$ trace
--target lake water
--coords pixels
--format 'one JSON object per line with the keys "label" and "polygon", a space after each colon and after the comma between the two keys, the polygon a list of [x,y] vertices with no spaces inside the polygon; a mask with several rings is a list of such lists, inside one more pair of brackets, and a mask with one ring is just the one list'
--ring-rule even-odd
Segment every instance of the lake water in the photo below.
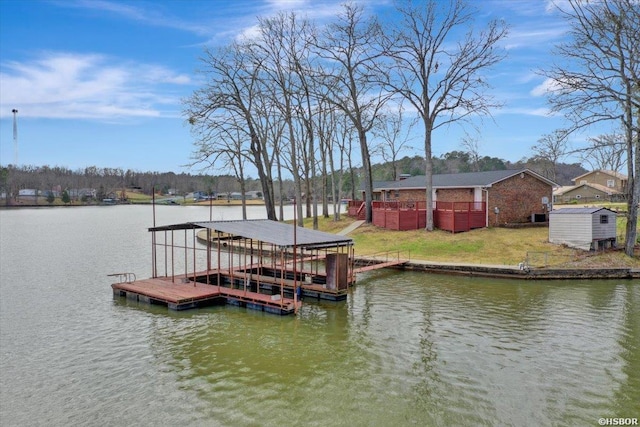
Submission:
{"label": "lake water", "polygon": [[[4,426],[332,426],[597,425],[600,417],[640,417],[640,284],[637,280],[528,282],[511,280],[467,278],[385,270],[360,275],[346,302],[334,303],[307,302],[297,316],[282,317],[234,307],[222,306],[180,312],[113,299],[108,273],[135,272],[138,278],[150,277],[150,206],[114,206],[106,207],[0,210],[0,423]],[[209,207],[157,207],[156,225],[209,219]],[[214,208],[213,220],[239,218],[239,207]],[[264,207],[249,207],[250,218],[264,217]]]}

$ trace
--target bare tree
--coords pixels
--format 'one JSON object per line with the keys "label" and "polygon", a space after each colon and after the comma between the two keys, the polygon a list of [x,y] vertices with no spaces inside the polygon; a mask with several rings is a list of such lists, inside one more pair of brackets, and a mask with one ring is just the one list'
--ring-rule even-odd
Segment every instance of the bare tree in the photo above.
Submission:
{"label": "bare tree", "polygon": [[473,171],[478,173],[481,169],[481,161],[482,157],[480,153],[480,144],[478,139],[468,134],[466,134],[462,139],[461,146],[469,156],[469,161],[471,162]]}
{"label": "bare tree", "polygon": [[557,179],[557,166],[561,159],[567,155],[568,147],[567,132],[564,130],[557,130],[552,133],[543,135],[537,142],[537,144],[531,147],[535,157],[543,161],[546,165],[544,175],[548,178],[555,182]]}
{"label": "bare tree", "polygon": [[242,122],[238,123],[239,118],[234,116],[218,117],[210,122],[206,138],[199,139],[195,144],[197,148],[192,157],[194,161],[190,166],[205,164],[207,168],[232,171],[238,182],[242,199],[242,218],[247,220],[246,195],[246,182],[245,165],[250,156],[246,142],[250,137],[246,132]]}
{"label": "bare tree", "polygon": [[329,25],[318,45],[318,55],[325,60],[327,65],[333,67],[323,75],[329,101],[346,115],[357,132],[363,165],[366,221],[372,222],[372,203],[373,189],[371,169],[370,149],[366,134],[371,131],[378,115],[388,97],[381,84],[387,77],[381,66],[385,60],[385,53],[380,42],[382,37],[382,28],[375,17],[366,18],[361,6],[346,2],[336,22]]}
{"label": "bare tree", "polygon": [[504,55],[497,45],[507,34],[507,27],[500,21],[491,21],[483,31],[476,33],[470,27],[476,12],[461,0],[441,1],[430,0],[413,3],[409,1],[401,3],[398,9],[402,18],[389,43],[396,66],[392,77],[392,88],[414,106],[424,127],[424,143],[427,211],[426,230],[433,230],[433,180],[432,138],[434,130],[446,125],[468,119],[473,115],[490,114],[490,109],[499,106],[485,92],[489,85],[486,79],[482,78],[481,72],[502,60]]}
{"label": "bare tree", "polygon": [[[259,18],[260,38],[253,44],[253,48],[259,51],[258,55],[264,56],[265,60],[262,64],[267,78],[265,84],[271,86],[272,102],[280,108],[282,117],[288,129],[289,151],[289,163],[294,180],[297,203],[296,207],[297,211],[298,225],[303,227],[302,205],[301,201],[302,187],[301,176],[308,176],[308,172],[301,167],[306,165],[302,160],[309,153],[305,150],[306,142],[313,143],[313,133],[309,131],[306,135],[300,127],[300,115],[306,111],[304,97],[309,95],[302,84],[304,80],[297,71],[302,69],[301,63],[306,61],[309,55],[310,40],[314,32],[308,20],[301,20],[293,13],[288,14],[280,14],[271,18]],[[311,196],[308,190],[307,197]],[[308,139],[304,140],[305,135]]]}
{"label": "bare tree", "polygon": [[[349,171],[349,175],[351,194],[351,199],[355,200],[356,185],[355,180],[355,175],[354,171],[357,166],[354,162],[352,155],[352,150],[357,133],[352,124],[346,116],[341,116],[336,118],[335,131],[335,141],[338,148],[339,158],[339,167],[338,182],[335,187],[338,193],[335,197],[339,199],[342,195],[345,167]],[[339,220],[339,214],[334,216],[335,220]]]}
{"label": "bare tree", "polygon": [[[329,186],[327,182],[329,175],[331,181],[330,185],[330,190],[334,213],[334,221],[340,220],[339,202],[340,196],[339,187],[336,183],[336,174],[340,173],[340,185],[342,180],[343,170],[343,164],[340,160],[339,167],[339,171],[335,168],[334,151],[334,147],[338,145],[337,136],[336,112],[326,100],[326,98],[320,97],[318,107],[317,131],[320,149],[321,161],[321,165],[323,172],[323,190]],[[329,218],[327,198],[326,195],[327,191],[323,191],[323,217]],[[339,149],[341,160],[344,154],[343,151]]]}
{"label": "bare tree", "polygon": [[549,96],[553,111],[562,111],[573,125],[572,130],[584,128],[597,123],[607,121],[619,122],[623,130],[626,147],[626,156],[628,176],[627,213],[627,223],[625,237],[625,254],[632,256],[637,237],[638,204],[640,200],[640,47],[637,36],[640,32],[640,10],[637,0],[601,0],[593,3],[580,0],[568,0],[558,5],[558,9],[570,25],[570,40],[555,48],[560,63],[543,72],[551,81]]}
{"label": "bare tree", "polygon": [[380,116],[379,125],[373,131],[374,135],[381,140],[377,148],[385,162],[390,163],[392,170],[392,180],[396,180],[398,175],[397,166],[397,161],[401,152],[406,149],[411,141],[411,133],[413,128],[418,121],[414,119],[405,124],[404,112],[402,106],[398,106],[400,107],[394,112]]}
{"label": "bare tree", "polygon": [[599,170],[603,170],[620,171],[625,165],[626,144],[624,139],[624,135],[617,133],[612,134],[602,135],[593,138],[589,138],[589,145],[579,151],[581,160],[589,165],[592,169]]}
{"label": "bare tree", "polygon": [[185,114],[194,134],[203,142],[209,141],[210,135],[209,130],[214,118],[226,114],[236,116],[246,129],[249,136],[249,151],[252,163],[256,167],[261,184],[268,219],[276,220],[270,152],[266,139],[260,135],[259,129],[263,121],[258,112],[262,96],[260,59],[251,54],[246,44],[234,43],[229,46],[214,52],[207,49],[202,60],[205,67],[201,72],[208,78],[205,86],[195,91],[191,97],[185,101]]}

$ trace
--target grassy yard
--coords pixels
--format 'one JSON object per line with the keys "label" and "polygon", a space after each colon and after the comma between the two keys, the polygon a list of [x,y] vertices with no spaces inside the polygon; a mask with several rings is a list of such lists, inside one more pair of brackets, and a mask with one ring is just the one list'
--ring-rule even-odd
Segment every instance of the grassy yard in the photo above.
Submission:
{"label": "grassy yard", "polygon": [[[355,241],[355,251],[357,256],[385,252],[400,252],[400,258],[469,264],[516,265],[526,260],[533,266],[599,267],[598,266],[640,267],[640,257],[628,258],[621,250],[595,254],[548,243],[548,227],[542,227],[515,229],[501,228],[485,228],[454,234],[439,230],[428,232],[424,230],[402,231],[387,230],[368,224],[364,224],[349,235]],[[354,220],[343,215],[341,221],[336,223],[331,219],[319,218],[319,229],[335,233],[351,224]],[[624,233],[624,218],[618,218],[618,230]],[[305,219],[305,227],[312,228],[312,219]]]}

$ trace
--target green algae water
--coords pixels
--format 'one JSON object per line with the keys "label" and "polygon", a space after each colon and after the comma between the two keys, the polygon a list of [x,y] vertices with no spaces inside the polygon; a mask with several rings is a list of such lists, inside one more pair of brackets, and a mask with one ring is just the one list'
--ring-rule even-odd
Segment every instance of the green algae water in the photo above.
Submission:
{"label": "green algae water", "polygon": [[[113,299],[108,274],[129,271],[141,278],[150,276],[150,236],[146,229],[152,225],[151,208],[138,206],[0,210],[0,419],[3,426],[66,426],[70,425],[149,426],[333,426],[598,425],[599,418],[640,418],[640,284],[636,281],[564,281],[542,282],[470,278],[384,270],[362,274],[344,303],[306,302],[298,316],[282,317],[225,305],[181,312]],[[209,219],[209,208],[158,207],[157,224]],[[213,220],[239,218],[240,208],[214,208]],[[249,215],[260,218],[263,207],[255,207]]]}

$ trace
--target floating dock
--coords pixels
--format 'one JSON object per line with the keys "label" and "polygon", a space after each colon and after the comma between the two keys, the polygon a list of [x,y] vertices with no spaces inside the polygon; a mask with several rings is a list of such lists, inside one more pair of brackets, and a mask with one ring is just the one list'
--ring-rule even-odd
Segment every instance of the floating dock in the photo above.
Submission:
{"label": "floating dock", "polygon": [[[290,314],[298,311],[302,297],[339,301],[346,298],[349,287],[355,283],[353,264],[353,242],[351,238],[299,227],[270,220],[245,220],[241,221],[221,221],[193,222],[149,228],[152,235],[152,278],[139,281],[125,273],[115,275],[120,277],[119,282],[112,285],[114,295],[152,304],[162,304],[171,309],[180,310],[214,304],[219,301],[279,314]],[[205,244],[197,234],[203,230],[206,234]]]}
{"label": "floating dock", "polygon": [[175,283],[168,278],[152,278],[133,282],[124,282],[112,284],[114,297],[124,297],[133,301],[155,305],[163,305],[174,310],[184,310],[224,303],[263,311],[275,314],[285,315],[294,313],[300,308],[301,303],[289,298],[282,298],[278,295],[267,295],[243,290],[204,284],[190,281]]}

